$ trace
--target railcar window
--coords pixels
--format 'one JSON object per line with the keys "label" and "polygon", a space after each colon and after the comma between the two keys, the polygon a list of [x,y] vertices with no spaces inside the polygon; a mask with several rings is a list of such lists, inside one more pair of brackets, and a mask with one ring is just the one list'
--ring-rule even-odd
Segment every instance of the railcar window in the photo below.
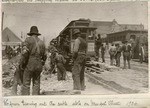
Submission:
{"label": "railcar window", "polygon": [[[84,39],[86,38],[86,34],[83,33],[81,34]],[[77,38],[74,34],[72,37],[72,40],[75,40]]]}
{"label": "railcar window", "polygon": [[86,28],[82,28],[79,30],[83,33],[87,33],[87,29]]}
{"label": "railcar window", "polygon": [[91,29],[88,36],[88,40],[94,40],[94,35],[95,37],[94,31],[91,31]]}
{"label": "railcar window", "polygon": [[84,39],[86,39],[86,34],[81,34]]}
{"label": "railcar window", "polygon": [[135,40],[136,36],[137,35],[132,35],[129,37]]}

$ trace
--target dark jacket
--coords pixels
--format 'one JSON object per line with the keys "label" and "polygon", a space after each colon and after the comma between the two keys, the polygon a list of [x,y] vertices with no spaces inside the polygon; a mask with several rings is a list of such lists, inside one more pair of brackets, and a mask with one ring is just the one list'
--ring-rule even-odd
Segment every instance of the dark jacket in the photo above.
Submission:
{"label": "dark jacket", "polygon": [[74,50],[73,56],[74,60],[76,58],[78,54],[86,54],[87,47],[87,43],[86,42],[83,38],[79,37],[75,40],[74,48],[73,52]]}
{"label": "dark jacket", "polygon": [[100,38],[99,38],[95,40],[95,45],[100,47],[102,43],[102,39]]}
{"label": "dark jacket", "polygon": [[29,59],[32,58],[36,58],[42,61],[43,63],[43,65],[46,59],[45,45],[44,42],[37,37],[34,37],[33,36],[26,38],[26,39],[24,43],[24,45],[27,49],[28,54],[29,52]]}

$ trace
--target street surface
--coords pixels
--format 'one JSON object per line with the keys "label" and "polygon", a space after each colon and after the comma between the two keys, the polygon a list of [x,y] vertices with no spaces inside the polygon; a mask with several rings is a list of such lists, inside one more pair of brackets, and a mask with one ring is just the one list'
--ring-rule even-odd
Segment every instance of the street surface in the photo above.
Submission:
{"label": "street surface", "polygon": [[[122,69],[123,65],[123,61],[121,57],[121,68],[116,67],[114,66],[110,66],[109,59],[110,58],[106,57],[106,63],[101,63],[101,59],[99,62],[92,61],[96,63],[97,63],[101,66],[102,70],[104,66],[107,69],[108,68],[112,68],[111,70],[105,70],[104,68],[104,71],[99,73],[100,74],[95,73],[91,73],[94,75],[98,77],[103,83],[107,84],[113,88],[117,89],[120,91],[122,91],[127,94],[130,93],[144,93],[148,92],[148,64],[146,63],[141,64],[141,63],[133,61],[131,61],[131,69]],[[43,92],[50,91],[73,90],[73,83],[72,76],[71,72],[67,72],[67,76],[66,81],[57,81],[57,74],[53,74],[50,78],[50,75],[41,74],[41,93]],[[15,72],[15,65],[12,63],[16,63],[18,56],[17,58],[13,58],[11,61],[3,60],[3,95],[6,96],[10,96],[11,94],[11,90],[14,72]],[[85,81],[86,87],[85,91],[81,91],[81,94],[85,95],[88,94],[104,94],[108,95],[113,94],[119,94],[113,90],[106,88],[102,85],[95,83],[96,82],[87,77],[85,77]]]}
{"label": "street surface", "polygon": [[[142,63],[142,64],[138,62],[136,62],[132,60],[131,61],[131,69],[123,69],[123,58],[121,58],[121,67],[118,71],[116,70],[111,72],[109,71],[102,72],[99,76],[104,79],[108,81],[113,81],[118,84],[124,87],[129,88],[133,90],[137,90],[138,93],[143,93],[148,92],[148,64],[146,63]],[[110,64],[110,62],[109,58],[106,58],[106,63],[102,63],[100,64],[107,65],[105,64]]]}
{"label": "street surface", "polygon": [[[73,85],[72,74],[69,72],[67,72],[67,77],[66,81],[57,81],[57,77],[56,73],[55,75],[52,75],[51,79],[49,75],[42,75],[41,84],[41,91],[56,91],[67,90],[65,91],[73,90]],[[81,91],[81,94],[116,94],[116,93],[101,86],[96,84],[91,81],[90,80],[90,79],[86,77],[85,79],[86,87],[85,91]]]}

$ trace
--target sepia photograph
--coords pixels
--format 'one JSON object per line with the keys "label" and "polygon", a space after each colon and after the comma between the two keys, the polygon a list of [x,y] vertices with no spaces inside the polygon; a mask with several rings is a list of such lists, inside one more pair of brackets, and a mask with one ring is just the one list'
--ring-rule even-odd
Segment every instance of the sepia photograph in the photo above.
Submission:
{"label": "sepia photograph", "polygon": [[16,3],[12,4],[8,3],[2,3],[2,21],[1,25],[2,37],[1,39],[2,43],[2,96],[7,96],[42,95],[46,96],[53,95],[107,95],[132,94],[149,93],[148,54],[148,2],[144,1],[138,1],[136,2],[121,2],[99,3],[50,3],[52,4],[45,3],[41,4],[39,3]]}

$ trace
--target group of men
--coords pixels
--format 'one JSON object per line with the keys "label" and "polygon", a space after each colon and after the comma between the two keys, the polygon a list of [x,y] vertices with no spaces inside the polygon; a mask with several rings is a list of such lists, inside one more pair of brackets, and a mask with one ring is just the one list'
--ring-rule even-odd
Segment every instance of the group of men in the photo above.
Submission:
{"label": "group of men", "polygon": [[[40,34],[37,27],[36,26],[32,26],[29,33],[28,32],[29,37],[27,37],[24,43],[23,42],[21,57],[18,68],[17,69],[15,73],[13,91],[15,91],[15,95],[17,90],[16,89],[18,84],[23,86],[22,87],[22,95],[30,95],[30,85],[32,80],[32,90],[32,95],[39,95],[40,93],[40,75],[42,71],[44,65],[47,58],[45,45],[43,41],[39,39]],[[84,37],[81,33],[79,29],[74,29],[73,32],[73,36],[76,37],[74,44],[72,57],[73,61],[72,73],[73,83],[73,89],[76,90],[85,90],[84,72],[85,70],[87,47],[86,37]],[[65,46],[66,47],[62,48],[56,49],[52,43],[50,47],[51,51],[51,61],[52,67],[50,71],[51,71],[55,70],[55,66],[57,67],[57,71],[58,81],[67,79],[66,78],[66,74],[65,63],[66,61],[62,53],[63,53],[64,48],[67,52],[69,51],[68,47],[69,40],[67,36],[67,40],[64,41],[67,43],[61,43],[59,44],[62,46],[61,44],[64,44]],[[128,67],[130,70],[131,49],[131,45],[129,45],[127,41],[124,41],[122,47],[118,44],[112,44],[109,49],[110,59],[110,64],[114,66],[114,58],[116,61],[116,66],[120,67],[120,61],[121,53],[123,53],[124,67],[125,69],[126,67],[126,60],[128,63]],[[102,44],[102,40],[100,34],[99,34],[97,39],[95,41],[95,47],[96,59],[98,62],[99,56],[99,50],[101,47],[101,52],[102,62],[105,62],[105,56],[104,58],[106,47]],[[143,51],[143,49],[141,46],[141,50]],[[62,41],[63,42],[63,38]]]}
{"label": "group of men", "polygon": [[[18,68],[16,70],[14,77],[14,84],[12,90],[14,95],[17,95],[17,85],[21,85],[22,87],[21,94],[24,95],[30,95],[30,85],[32,80],[32,95],[39,95],[40,93],[40,75],[42,71],[44,65],[47,58],[46,55],[46,50],[45,45],[43,41],[39,39],[40,34],[37,27],[36,26],[32,26],[30,29],[30,32],[28,33],[29,37],[26,38],[24,43],[23,44],[22,50],[21,57]],[[73,61],[73,65],[74,63],[72,70],[73,85],[74,85],[73,89],[76,90],[83,90],[85,89],[84,80],[84,73],[86,58],[86,51],[87,45],[85,40],[82,36],[80,31],[77,29],[76,28],[73,35],[77,37],[74,44]],[[56,51],[56,53],[53,53],[55,57],[55,61],[52,62],[56,62],[57,70],[58,80],[65,80],[66,74],[64,66],[66,60],[64,58],[61,51]]]}
{"label": "group of men", "polygon": [[[114,65],[114,59],[116,62],[115,66],[116,65],[118,67],[120,67],[120,61],[121,53],[123,53],[124,67],[125,69],[126,67],[126,61],[128,62],[128,66],[129,70],[131,67],[130,67],[131,51],[131,45],[126,41],[124,41],[122,46],[118,43],[114,44],[113,42],[109,48],[110,61],[110,65]],[[102,42],[101,36],[99,33],[98,36],[96,40],[95,41],[95,47],[96,61],[99,61],[99,57],[100,53],[99,55],[99,51],[101,48],[101,54],[102,62],[105,62],[105,58],[106,48]]]}
{"label": "group of men", "polygon": [[[83,90],[85,89],[84,78],[84,72],[86,60],[86,54],[87,44],[84,36],[82,36],[80,30],[78,29],[74,29],[73,34],[76,38],[74,43],[72,59],[73,59],[72,75],[73,81],[73,86],[74,84],[73,89],[76,90]],[[57,76],[58,80],[65,80],[66,74],[66,70],[65,63],[67,60],[66,56],[68,56],[69,50],[69,40],[67,35],[65,40],[63,37],[61,37],[60,42],[60,48],[57,49],[59,50],[50,50],[52,51],[51,54],[55,56],[51,56],[52,62],[53,63],[57,66]],[[54,49],[53,47],[52,49]]]}
{"label": "group of men", "polygon": [[116,60],[116,66],[120,67],[120,61],[121,53],[123,53],[124,68],[125,70],[126,68],[126,61],[128,62],[128,66],[129,70],[131,67],[130,66],[131,52],[131,45],[127,43],[129,42],[125,41],[124,41],[122,46],[121,47],[119,43],[116,44],[112,43],[109,50],[110,58],[110,65],[114,65],[114,60]]}

